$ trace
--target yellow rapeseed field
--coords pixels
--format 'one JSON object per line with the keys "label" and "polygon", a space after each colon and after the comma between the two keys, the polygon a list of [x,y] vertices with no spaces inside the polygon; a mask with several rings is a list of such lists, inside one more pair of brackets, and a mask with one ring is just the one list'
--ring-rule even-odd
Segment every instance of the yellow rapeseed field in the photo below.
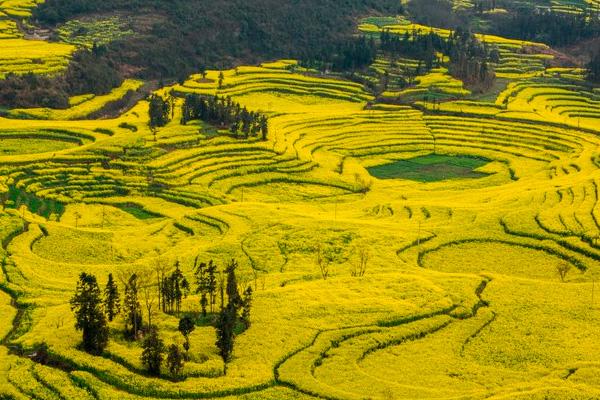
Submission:
{"label": "yellow rapeseed field", "polygon": [[[232,399],[600,399],[600,300],[595,283],[600,273],[600,136],[598,93],[563,83],[558,74],[581,76],[581,70],[544,70],[542,54],[519,54],[521,47],[542,45],[487,36],[485,40],[501,48],[500,76],[511,81],[492,100],[477,100],[442,68],[420,77],[417,89],[438,88],[461,99],[436,104],[422,101],[412,105],[373,104],[374,97],[359,84],[303,69],[292,59],[191,76],[185,82],[157,90],[160,95],[175,94],[173,120],[155,131],[148,128],[148,103],[145,99],[117,118],[94,120],[85,117],[142,83],[130,80],[107,96],[72,98],[69,110],[13,110],[0,121],[0,261],[0,398],[71,399],[211,398]],[[140,362],[141,346],[122,337],[123,316],[110,323],[111,343],[100,357],[82,352],[69,302],[81,271],[95,274],[103,287],[110,272],[116,276],[130,270],[149,275],[158,265],[171,270],[177,261],[192,284],[195,256],[223,267],[230,258],[239,260],[239,285],[255,289],[250,328],[237,336],[233,357],[224,375],[212,325],[198,326],[190,336],[191,350],[180,381],[146,375]],[[197,120],[181,126],[182,97],[190,93],[229,96],[243,106],[269,116],[268,140],[239,140]],[[29,40],[31,59],[42,58],[44,68],[63,65],[73,48],[59,44],[34,45]],[[153,318],[166,344],[183,343],[176,316],[155,311]],[[24,44],[21,38],[0,40],[0,70],[17,56],[3,50]],[[27,357],[44,343],[53,362],[45,366]],[[200,297],[192,291],[182,304],[184,312],[200,312]],[[326,280],[316,259],[324,248],[330,255]],[[389,27],[400,32],[430,28],[404,23]],[[367,255],[365,276],[353,274]],[[373,25],[361,25],[364,33],[381,29]],[[526,63],[530,70],[514,72]]]}

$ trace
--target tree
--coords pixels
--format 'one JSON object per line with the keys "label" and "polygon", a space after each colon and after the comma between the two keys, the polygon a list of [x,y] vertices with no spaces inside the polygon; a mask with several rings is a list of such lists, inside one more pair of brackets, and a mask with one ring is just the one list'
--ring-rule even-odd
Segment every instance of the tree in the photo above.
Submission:
{"label": "tree", "polygon": [[169,122],[170,114],[170,105],[169,101],[164,99],[160,95],[152,94],[149,99],[149,126],[152,128],[165,126]]}
{"label": "tree", "polygon": [[184,358],[182,353],[179,347],[175,344],[171,344],[167,351],[167,359],[166,361],[169,371],[174,378],[178,378],[184,366]]}
{"label": "tree", "polygon": [[83,332],[83,339],[82,346],[86,352],[97,355],[101,354],[108,344],[108,338],[109,332],[106,317],[103,311],[101,293],[95,276],[81,272],[75,293],[70,302],[72,310],[75,314],[76,321],[75,328]]}
{"label": "tree", "polygon": [[163,361],[165,348],[162,340],[159,335],[158,329],[154,326],[151,326],[148,333],[144,339],[142,346],[143,349],[141,357],[142,364],[146,366],[150,374],[158,376],[160,373],[161,365]]}
{"label": "tree", "polygon": [[[216,344],[219,349],[219,352],[225,364],[225,374],[226,372],[226,364],[230,361],[234,346],[235,330],[239,310],[243,305],[243,300],[239,294],[238,288],[238,284],[235,272],[238,266],[237,260],[232,259],[229,263],[226,269],[226,283],[221,283],[221,301],[223,304],[223,290],[226,292],[228,301],[226,308],[222,306],[216,326],[217,340]],[[246,317],[249,323],[249,309],[251,302],[251,290],[246,297],[248,308]]]}
{"label": "tree", "polygon": [[216,276],[217,270],[217,266],[210,260],[207,270],[208,276],[207,282],[207,286],[209,297],[210,308],[211,314],[214,310],[214,306],[216,302],[217,292],[217,280]]}
{"label": "tree", "polygon": [[184,344],[184,348],[186,352],[186,356],[189,352],[190,344],[189,339],[189,335],[195,330],[195,326],[194,322],[191,317],[187,316],[183,316],[179,322],[178,329],[183,336],[185,340]]}
{"label": "tree", "polygon": [[153,313],[154,305],[156,299],[154,295],[154,288],[152,284],[153,279],[151,271],[146,271],[145,273],[138,275],[139,279],[139,286],[141,286],[144,303],[146,309],[148,322],[147,323],[149,328],[152,324],[152,317]]}
{"label": "tree", "polygon": [[572,267],[572,265],[568,263],[564,262],[557,265],[557,272],[561,281],[561,282],[565,282],[566,277],[570,271]]}
{"label": "tree", "polygon": [[196,293],[200,293],[201,297],[200,301],[202,313],[204,317],[207,315],[208,297],[208,282],[207,265],[203,262],[198,265],[198,257],[195,258],[194,265],[194,272],[196,279],[197,288],[196,289]]}
{"label": "tree", "polygon": [[108,277],[108,281],[104,293],[104,305],[108,319],[111,323],[117,314],[118,315],[120,311],[120,297],[119,293],[118,288],[114,280],[112,272]]}
{"label": "tree", "polygon": [[189,289],[189,284],[181,270],[179,261],[176,261],[175,266],[175,270],[164,280],[161,288],[163,297],[163,311],[166,312],[171,313],[175,311],[180,313],[182,299],[188,295]]}
{"label": "tree", "polygon": [[[156,261],[155,270],[157,281],[158,309],[160,309],[163,304],[163,292],[162,290],[167,268],[165,264],[161,261],[160,256]],[[164,306],[163,309],[164,312]]]}
{"label": "tree", "polygon": [[329,268],[331,261],[330,257],[326,253],[321,245],[318,245],[316,251],[316,263],[319,268],[321,274],[323,279],[326,280],[329,275]]}
{"label": "tree", "polygon": [[267,140],[268,134],[268,121],[266,117],[264,116],[263,115],[260,119],[260,128],[262,136],[262,140],[265,141]]}
{"label": "tree", "polygon": [[226,269],[227,276],[226,291],[227,296],[228,300],[228,304],[232,305],[235,310],[236,314],[242,304],[242,299],[239,293],[238,288],[238,284],[236,275],[236,271],[238,264],[236,260],[232,259],[229,263]]}
{"label": "tree", "polygon": [[250,314],[252,303],[252,296],[253,292],[251,286],[248,286],[244,292],[242,303],[242,311],[240,320],[244,325],[247,330],[251,326],[250,318]]}
{"label": "tree", "polygon": [[138,332],[142,325],[143,319],[138,295],[139,289],[137,273],[132,273],[127,281],[125,288],[125,294],[123,307],[126,315],[126,319],[125,328],[127,333],[133,338],[137,338]]}
{"label": "tree", "polygon": [[210,310],[212,314],[216,298],[217,282],[216,277],[217,267],[211,259],[208,264],[204,263],[197,264],[197,256],[194,264],[194,268],[197,286],[196,293],[200,293],[201,297],[200,302],[203,316],[206,316],[207,312],[207,307],[210,303]]}
{"label": "tree", "polygon": [[[229,362],[233,351],[234,341],[234,330],[236,321],[237,313],[235,306],[230,302],[219,314],[219,316],[216,327],[217,340],[216,344],[219,350],[219,352],[225,364]],[[225,366],[225,374],[226,372],[226,364]]]}
{"label": "tree", "polygon": [[590,61],[586,66],[587,70],[587,79],[592,82],[596,83],[600,83],[600,45],[597,50],[595,55],[593,55]]}
{"label": "tree", "polygon": [[351,275],[354,277],[362,277],[366,273],[367,267],[368,262],[370,257],[370,253],[367,247],[360,247],[358,250],[358,259],[355,265],[351,271]]}
{"label": "tree", "polygon": [[221,89],[222,89],[224,81],[224,73],[222,71],[219,73],[218,80],[218,88]]}

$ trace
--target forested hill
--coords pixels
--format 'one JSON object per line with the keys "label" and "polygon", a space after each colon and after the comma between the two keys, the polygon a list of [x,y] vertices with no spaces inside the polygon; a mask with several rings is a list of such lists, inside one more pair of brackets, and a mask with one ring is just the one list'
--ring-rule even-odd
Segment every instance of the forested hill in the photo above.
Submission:
{"label": "forested hill", "polygon": [[178,77],[182,78],[204,65],[208,67],[225,67],[241,62],[250,63],[269,58],[298,57],[327,51],[343,38],[355,32],[357,16],[373,11],[395,13],[401,8],[399,0],[220,0],[216,2],[211,0],[47,0],[34,11],[34,20],[41,24],[53,26],[74,18],[118,13],[130,18],[135,35],[109,45],[109,57],[145,78]]}

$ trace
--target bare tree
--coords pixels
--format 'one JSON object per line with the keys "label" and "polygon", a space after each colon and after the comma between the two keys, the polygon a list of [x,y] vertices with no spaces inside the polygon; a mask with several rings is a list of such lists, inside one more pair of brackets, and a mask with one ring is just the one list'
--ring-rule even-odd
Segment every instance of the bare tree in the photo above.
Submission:
{"label": "bare tree", "polygon": [[319,244],[316,249],[316,263],[320,270],[323,279],[326,280],[329,275],[329,272],[330,260],[325,253],[325,252],[320,244]]}
{"label": "bare tree", "polygon": [[566,277],[570,271],[572,267],[572,265],[568,263],[564,262],[557,265],[557,272],[561,281],[565,282]]}
{"label": "bare tree", "polygon": [[168,271],[168,263],[163,262],[163,261],[159,255],[155,262],[155,267],[154,269],[156,274],[157,290],[158,298],[157,296],[158,302],[158,306],[157,304],[158,309],[161,309],[161,304],[164,310],[163,297],[163,293],[162,291],[163,283]]}
{"label": "bare tree", "polygon": [[154,305],[156,301],[155,288],[153,282],[153,272],[148,270],[142,272],[138,274],[139,278],[139,283],[142,290],[142,295],[144,303],[148,317],[148,328],[152,327],[152,316],[154,313]]}
{"label": "bare tree", "polygon": [[363,246],[358,249],[358,258],[351,271],[351,275],[354,277],[362,277],[366,273],[368,262],[370,258],[370,250],[365,246]]}

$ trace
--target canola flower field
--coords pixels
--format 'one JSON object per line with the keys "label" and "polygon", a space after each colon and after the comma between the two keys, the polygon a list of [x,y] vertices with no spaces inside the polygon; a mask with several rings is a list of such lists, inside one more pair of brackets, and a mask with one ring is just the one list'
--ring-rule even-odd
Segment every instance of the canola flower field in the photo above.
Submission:
{"label": "canola flower field", "polygon": [[[176,95],[173,121],[153,132],[148,127],[148,103],[144,100],[117,118],[85,119],[89,115],[142,84],[129,80],[106,96],[73,98],[68,110],[12,110],[0,119],[0,193],[4,198],[0,219],[0,399],[239,399],[600,399],[600,301],[595,282],[600,274],[600,101],[598,92],[585,88],[580,70],[545,68],[546,53],[521,53],[523,45],[544,50],[545,46],[489,37],[485,38],[500,47],[502,57],[495,70],[507,83],[494,100],[476,100],[442,69],[421,77],[416,90],[438,85],[455,98],[435,105],[422,100],[410,105],[373,104],[373,97],[361,85],[301,68],[293,59],[190,76],[185,82],[157,91]],[[232,257],[240,261],[239,278],[255,289],[251,327],[237,337],[233,358],[224,376],[212,326],[198,327],[190,336],[192,350],[180,382],[147,376],[140,361],[141,347],[114,334],[103,356],[94,357],[77,348],[80,340],[68,302],[80,271],[95,273],[103,284],[109,273],[179,263],[190,279],[195,256],[223,265]],[[197,121],[179,125],[184,94],[227,95],[244,106],[269,116],[269,140],[237,140]],[[420,162],[421,171],[440,174],[431,160],[464,158],[454,166],[475,176],[428,180],[376,179],[368,170]],[[176,316],[158,313],[153,317],[167,343],[181,343]],[[335,251],[328,278],[323,280],[314,256],[322,245]],[[73,47],[55,44],[65,51],[57,57],[51,43],[27,41],[36,52],[65,60]],[[17,38],[0,39],[0,66],[28,64],[3,51]],[[44,342],[54,362],[43,366],[26,355]],[[0,10],[9,17],[26,13],[28,8],[3,1]],[[364,277],[351,276],[365,248],[370,256]],[[192,294],[184,300],[183,310],[200,311],[199,296]],[[7,17],[2,33],[18,36]],[[362,24],[364,33],[383,29],[376,24]],[[393,30],[413,29],[390,18]],[[122,317],[111,323],[111,332],[123,328]],[[556,269],[571,268],[563,282]]]}

